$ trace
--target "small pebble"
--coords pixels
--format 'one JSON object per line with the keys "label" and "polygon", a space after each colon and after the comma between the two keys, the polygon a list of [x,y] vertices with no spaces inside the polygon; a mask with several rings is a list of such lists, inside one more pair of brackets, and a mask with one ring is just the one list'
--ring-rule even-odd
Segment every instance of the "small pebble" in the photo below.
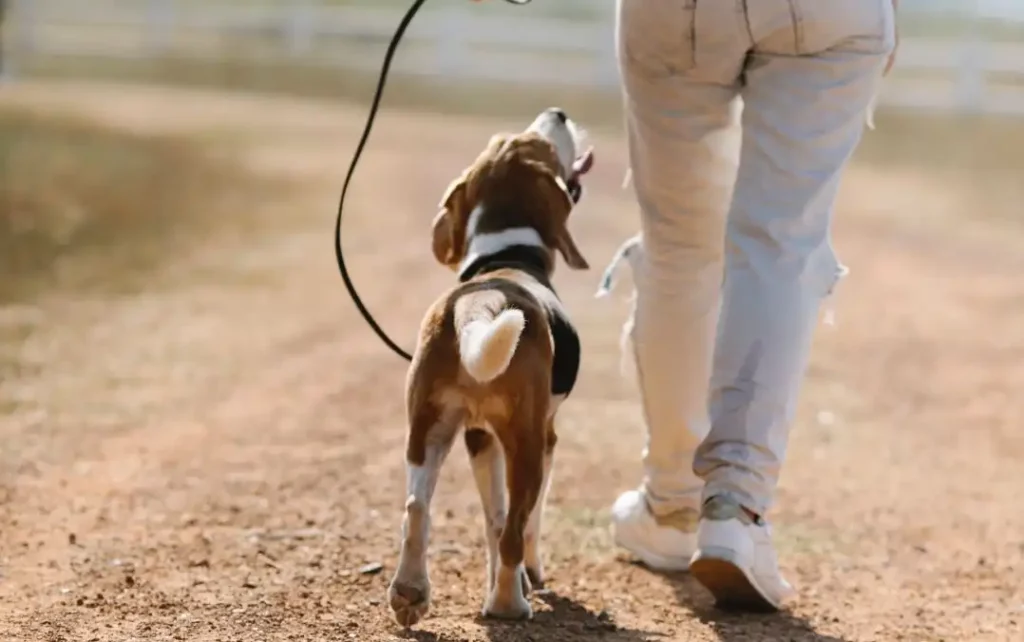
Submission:
{"label": "small pebble", "polygon": [[377,562],[373,562],[363,566],[359,569],[359,573],[363,575],[375,575],[379,573],[384,569],[383,564]]}

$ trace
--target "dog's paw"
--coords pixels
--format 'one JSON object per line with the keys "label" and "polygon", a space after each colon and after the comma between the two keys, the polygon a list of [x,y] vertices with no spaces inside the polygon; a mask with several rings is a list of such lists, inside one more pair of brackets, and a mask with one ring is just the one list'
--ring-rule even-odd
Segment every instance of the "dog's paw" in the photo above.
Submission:
{"label": "dog's paw", "polygon": [[[499,572],[499,579],[494,589],[490,594],[484,607],[482,613],[484,617],[511,620],[524,620],[533,618],[533,610],[526,597],[532,589],[530,582],[524,567],[520,566],[516,571],[508,571],[502,568]],[[507,578],[512,581],[502,581],[504,573],[515,573],[515,577]]]}
{"label": "dog's paw", "polygon": [[430,602],[430,587],[428,582],[401,582],[397,580],[390,585],[388,595],[389,603],[397,623],[406,628],[413,626],[423,618],[429,610]]}
{"label": "dog's paw", "polygon": [[521,595],[515,596],[511,599],[503,600],[498,598],[497,593],[493,593],[483,608],[482,614],[485,618],[508,620],[528,620],[533,618],[533,610],[529,602]]}

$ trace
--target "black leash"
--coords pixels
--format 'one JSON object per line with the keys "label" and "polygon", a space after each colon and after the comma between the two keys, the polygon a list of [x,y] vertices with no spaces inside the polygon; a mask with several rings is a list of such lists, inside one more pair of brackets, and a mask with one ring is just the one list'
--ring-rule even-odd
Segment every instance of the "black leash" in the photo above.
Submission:
{"label": "black leash", "polygon": [[[341,225],[345,199],[351,180],[372,128],[379,106],[393,57],[407,28],[425,0],[415,0],[404,16],[390,42],[385,56],[379,79],[366,124],[346,176],[341,193],[338,206],[335,230],[335,254],[340,274],[353,301],[366,321],[386,345],[398,355],[406,360],[411,362],[412,356],[393,341],[378,324],[360,298],[351,279],[345,264],[341,244]],[[526,5],[533,0],[503,0],[509,4]]]}

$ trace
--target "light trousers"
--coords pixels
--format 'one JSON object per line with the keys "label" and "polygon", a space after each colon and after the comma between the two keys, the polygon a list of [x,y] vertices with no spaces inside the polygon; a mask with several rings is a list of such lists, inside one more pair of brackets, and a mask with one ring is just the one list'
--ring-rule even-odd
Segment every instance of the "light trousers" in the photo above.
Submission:
{"label": "light trousers", "polygon": [[641,215],[643,244],[634,277],[637,290],[630,331],[647,431],[644,485],[653,512],[661,514],[697,504],[711,495],[730,494],[751,510],[763,515],[772,502],[821,304],[843,272],[831,245],[830,227],[841,174],[858,143],[885,64],[895,44],[895,16],[890,0],[618,0],[616,39],[625,100],[629,158]]}

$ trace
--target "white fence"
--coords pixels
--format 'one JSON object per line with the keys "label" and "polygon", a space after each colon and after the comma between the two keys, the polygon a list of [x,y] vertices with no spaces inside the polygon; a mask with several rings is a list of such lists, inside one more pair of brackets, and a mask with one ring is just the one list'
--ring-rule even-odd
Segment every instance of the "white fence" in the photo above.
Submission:
{"label": "white fence", "polygon": [[[220,0],[9,0],[4,34],[5,68],[10,75],[42,59],[145,61],[149,60],[267,62],[370,71],[379,69],[385,48],[405,8],[405,3],[384,1],[328,5],[314,0],[250,0],[227,3]],[[527,8],[507,6],[500,2],[478,5],[462,0],[429,1],[409,29],[393,68],[395,73],[442,77],[451,80],[496,80],[536,85],[574,83],[583,87],[614,89],[618,80],[614,58],[612,0],[591,0],[588,4],[566,0],[537,0]],[[971,37],[947,38],[907,37],[901,42],[898,69],[884,87],[881,103],[919,108],[1024,115],[1024,22],[1019,23],[1021,39],[992,42],[979,33]],[[566,7],[580,7],[583,11],[568,19]],[[559,15],[546,15],[557,5]]]}

